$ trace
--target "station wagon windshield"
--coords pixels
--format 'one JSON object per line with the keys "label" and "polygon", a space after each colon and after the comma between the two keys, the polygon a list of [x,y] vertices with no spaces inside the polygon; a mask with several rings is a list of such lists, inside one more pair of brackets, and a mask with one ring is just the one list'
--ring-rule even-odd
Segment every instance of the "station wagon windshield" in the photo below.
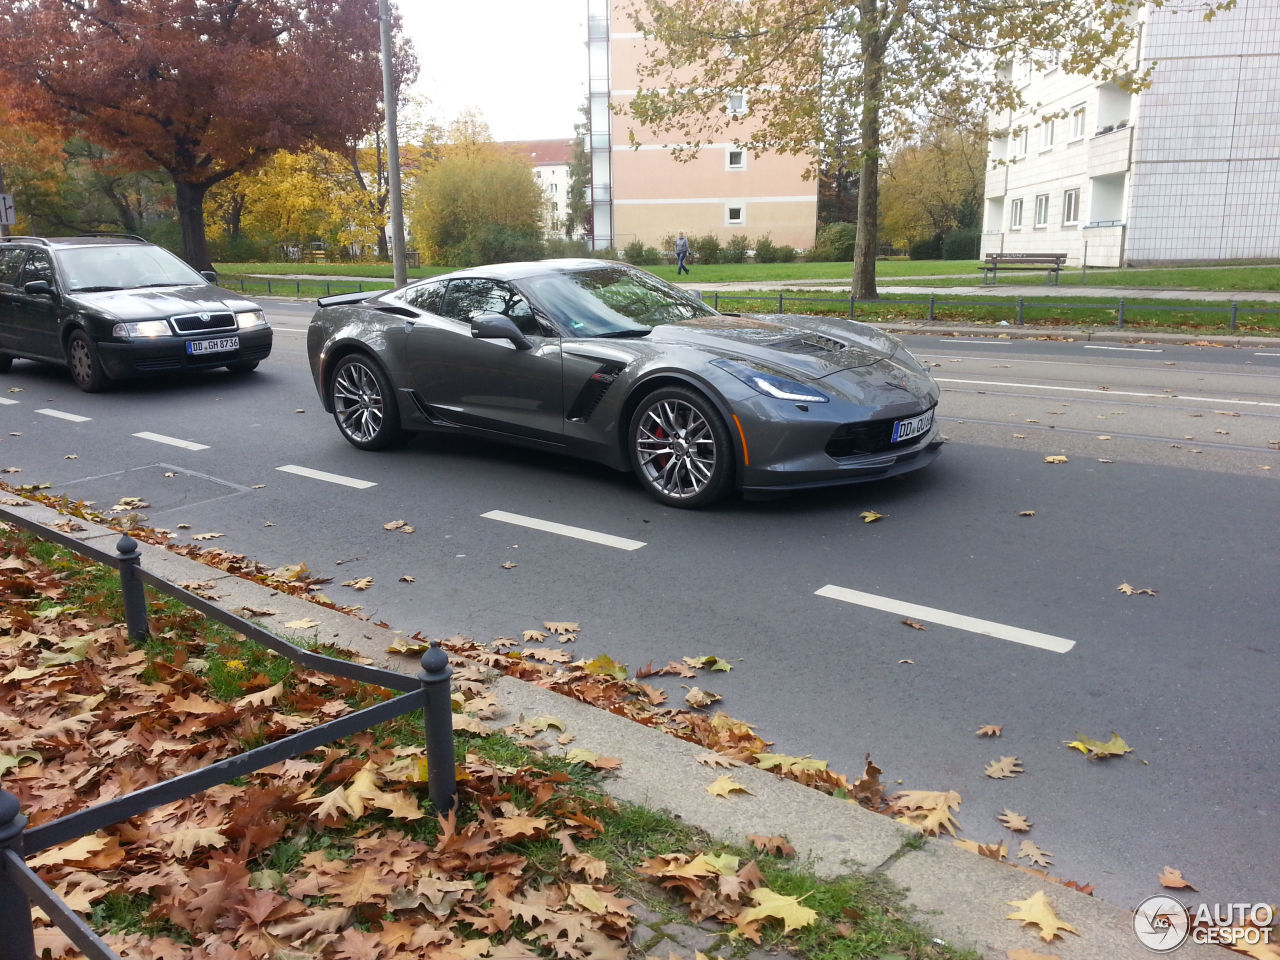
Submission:
{"label": "station wagon windshield", "polygon": [[571,337],[625,337],[644,336],[656,325],[717,314],[698,299],[650,275],[618,266],[603,266],[589,270],[552,273],[527,279],[521,283],[551,315],[567,327]]}
{"label": "station wagon windshield", "polygon": [[55,252],[68,293],[106,291],[147,287],[205,285],[207,281],[186,263],[163,249],[143,244],[123,244],[62,248]]}

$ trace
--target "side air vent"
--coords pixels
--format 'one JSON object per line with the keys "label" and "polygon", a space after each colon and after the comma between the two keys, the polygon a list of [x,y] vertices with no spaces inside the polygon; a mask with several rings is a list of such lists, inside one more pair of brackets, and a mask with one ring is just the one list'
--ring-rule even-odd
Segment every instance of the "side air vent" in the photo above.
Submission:
{"label": "side air vent", "polygon": [[621,364],[605,362],[590,376],[571,405],[566,415],[568,421],[582,423],[588,420],[620,373],[625,367]]}

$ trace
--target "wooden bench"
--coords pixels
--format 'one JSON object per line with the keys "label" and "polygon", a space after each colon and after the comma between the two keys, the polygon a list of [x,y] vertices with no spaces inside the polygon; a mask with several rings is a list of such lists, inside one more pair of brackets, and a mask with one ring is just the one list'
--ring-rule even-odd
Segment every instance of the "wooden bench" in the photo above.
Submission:
{"label": "wooden bench", "polygon": [[998,271],[1001,267],[1010,268],[1037,268],[1044,267],[1046,271],[1046,284],[1051,277],[1056,286],[1058,282],[1059,273],[1067,258],[1067,254],[1021,253],[990,253],[985,256],[983,268],[984,272],[984,283],[996,283]]}

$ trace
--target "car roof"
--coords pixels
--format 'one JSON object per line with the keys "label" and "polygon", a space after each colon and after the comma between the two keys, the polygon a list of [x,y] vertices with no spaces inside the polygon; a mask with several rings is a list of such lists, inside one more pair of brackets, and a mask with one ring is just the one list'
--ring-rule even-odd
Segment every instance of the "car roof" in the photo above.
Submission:
{"label": "car roof", "polygon": [[609,266],[614,267],[629,266],[615,261],[591,258],[562,258],[537,261],[525,261],[486,265],[468,268],[430,278],[431,280],[477,277],[499,280],[517,280],[552,272],[569,272]]}
{"label": "car roof", "polygon": [[56,237],[12,236],[0,238],[0,243],[15,243],[32,244],[49,247],[93,246],[114,245],[153,245],[143,238],[131,235],[119,234],[103,234],[99,235],[86,235],[70,237]]}

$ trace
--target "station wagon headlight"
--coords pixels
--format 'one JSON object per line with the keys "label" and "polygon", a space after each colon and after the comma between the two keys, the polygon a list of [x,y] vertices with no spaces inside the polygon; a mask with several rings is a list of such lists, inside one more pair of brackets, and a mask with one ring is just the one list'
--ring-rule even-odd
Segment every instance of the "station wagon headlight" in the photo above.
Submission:
{"label": "station wagon headlight", "polygon": [[821,403],[829,402],[829,397],[799,382],[761,371],[744,364],[723,358],[711,360],[712,364],[724,370],[762,394],[771,397],[796,402]]}
{"label": "station wagon headlight", "polygon": [[265,317],[263,311],[259,310],[252,310],[254,311],[239,312],[235,315],[238,328],[244,329],[261,325],[266,323]]}
{"label": "station wagon headlight", "polygon": [[118,323],[113,326],[112,333],[114,337],[150,338],[170,335],[171,331],[166,320],[148,320],[144,321]]}

